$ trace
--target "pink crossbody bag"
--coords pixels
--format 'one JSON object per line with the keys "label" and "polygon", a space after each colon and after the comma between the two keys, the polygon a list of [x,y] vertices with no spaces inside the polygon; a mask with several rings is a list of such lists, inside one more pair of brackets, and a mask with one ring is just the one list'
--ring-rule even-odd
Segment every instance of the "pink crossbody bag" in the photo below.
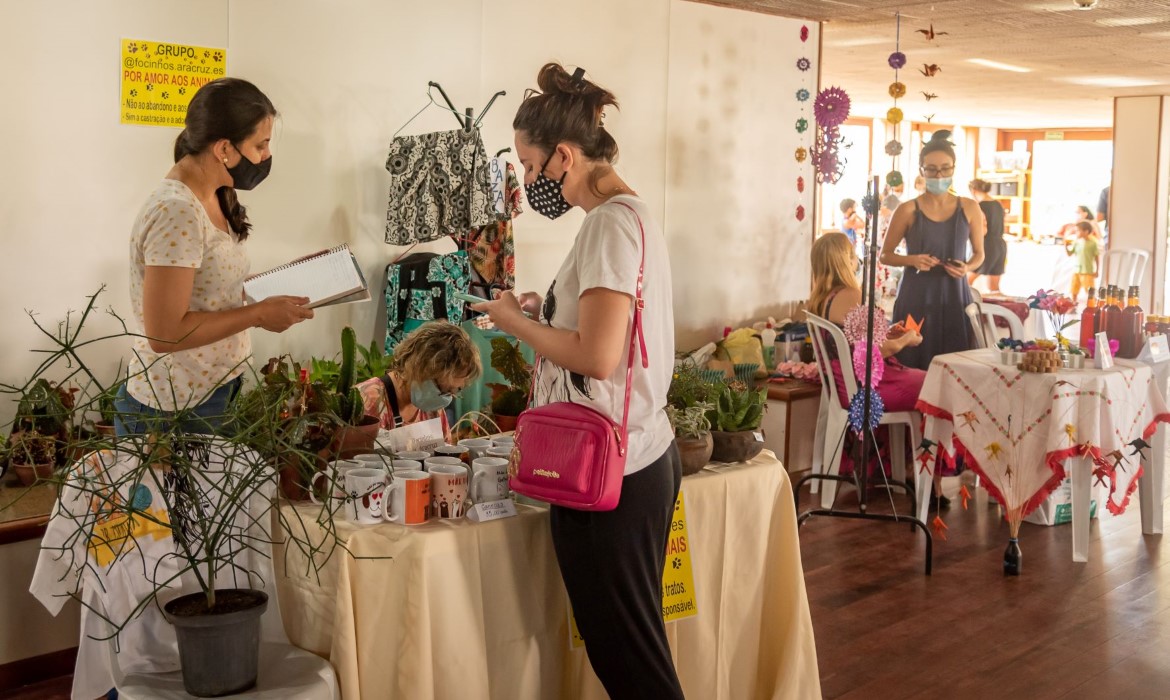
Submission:
{"label": "pink crossbody bag", "polygon": [[[509,469],[511,489],[517,493],[558,506],[587,511],[607,511],[618,507],[628,448],[628,420],[636,348],[640,347],[643,367],[648,367],[648,356],[642,327],[643,301],[643,278],[645,259],[645,232],[636,210],[621,202],[615,202],[632,210],[638,219],[642,243],[642,256],[638,273],[626,377],[623,417],[620,426],[608,416],[585,405],[569,402],[557,402],[525,411],[518,417]],[[538,356],[533,385],[539,375],[540,358]]]}

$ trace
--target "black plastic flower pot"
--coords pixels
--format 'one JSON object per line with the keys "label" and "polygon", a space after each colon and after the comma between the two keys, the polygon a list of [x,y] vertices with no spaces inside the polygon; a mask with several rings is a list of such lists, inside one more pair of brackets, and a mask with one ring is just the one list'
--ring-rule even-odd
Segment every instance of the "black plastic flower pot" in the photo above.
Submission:
{"label": "black plastic flower pot", "polygon": [[268,597],[264,592],[250,589],[216,589],[216,608],[207,611],[205,594],[200,593],[183,596],[168,602],[164,607],[167,619],[176,629],[184,689],[191,695],[199,697],[218,697],[244,691],[256,685],[259,657],[260,620],[267,607]]}

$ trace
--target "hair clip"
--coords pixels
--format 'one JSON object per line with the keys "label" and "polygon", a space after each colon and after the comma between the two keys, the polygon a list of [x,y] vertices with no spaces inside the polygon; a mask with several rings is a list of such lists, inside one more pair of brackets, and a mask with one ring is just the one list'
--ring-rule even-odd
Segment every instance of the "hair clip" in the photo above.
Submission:
{"label": "hair clip", "polygon": [[585,72],[585,68],[577,67],[571,77],[571,83],[577,85],[583,84],[583,80]]}

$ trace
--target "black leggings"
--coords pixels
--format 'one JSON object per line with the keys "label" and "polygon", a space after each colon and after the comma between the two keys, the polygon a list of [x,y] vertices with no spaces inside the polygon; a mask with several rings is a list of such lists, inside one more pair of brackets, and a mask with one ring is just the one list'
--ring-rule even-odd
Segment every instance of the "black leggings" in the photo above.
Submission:
{"label": "black leggings", "polygon": [[589,512],[553,506],[551,510],[551,534],[560,569],[592,667],[612,700],[667,700],[684,698],[671,655],[663,622],[661,583],[673,510],[681,482],[681,465],[677,448],[672,444],[668,451],[649,466],[623,479],[620,501],[615,511]]}

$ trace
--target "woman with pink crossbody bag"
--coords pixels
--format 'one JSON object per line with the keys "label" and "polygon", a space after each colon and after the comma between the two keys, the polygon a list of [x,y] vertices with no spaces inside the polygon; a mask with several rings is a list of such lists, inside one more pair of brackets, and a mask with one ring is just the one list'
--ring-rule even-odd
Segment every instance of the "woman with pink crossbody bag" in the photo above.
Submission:
{"label": "woman with pink crossbody bag", "polygon": [[505,294],[499,299],[472,307],[489,314],[497,327],[532,346],[540,359],[534,382],[533,407],[518,420],[512,488],[551,503],[551,532],[559,566],[591,664],[611,698],[668,699],[683,697],[666,636],[661,609],[661,579],[674,503],[681,483],[681,466],[664,406],[673,370],[674,338],[670,265],[665,241],[647,206],[614,170],[618,146],[603,124],[604,108],[618,105],[613,94],[585,79],[582,68],[571,75],[552,62],[537,75],[540,91],[527,93],[514,120],[516,152],[525,168],[525,191],[531,209],[553,220],[576,206],[587,212],[570,250],[546,296]]}

